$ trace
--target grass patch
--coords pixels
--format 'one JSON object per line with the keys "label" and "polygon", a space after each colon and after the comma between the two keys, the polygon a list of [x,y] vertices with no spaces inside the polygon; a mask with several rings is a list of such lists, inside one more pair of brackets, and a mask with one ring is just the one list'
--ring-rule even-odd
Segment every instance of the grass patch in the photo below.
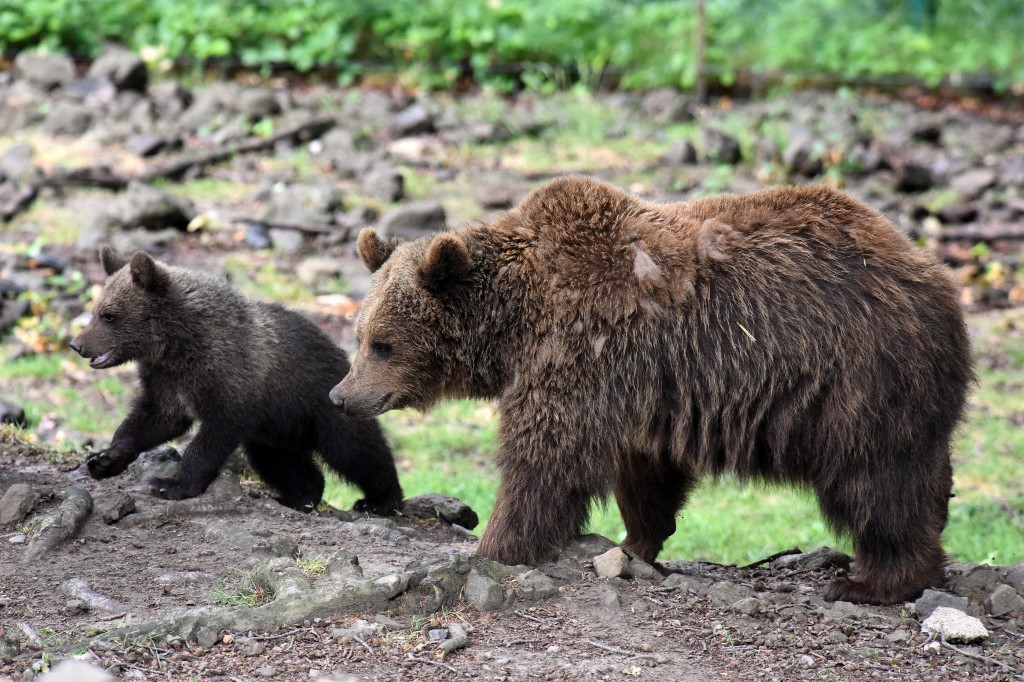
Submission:
{"label": "grass patch", "polygon": [[252,573],[235,568],[236,575],[225,579],[213,588],[213,602],[218,605],[229,606],[239,606],[256,607],[265,601],[269,596],[264,587],[258,583]]}
{"label": "grass patch", "polygon": [[286,304],[309,300],[314,295],[307,286],[291,274],[284,273],[271,263],[264,261],[257,266],[254,262],[255,258],[267,259],[263,254],[228,255],[222,262],[233,284],[248,295],[261,300],[273,301]]}

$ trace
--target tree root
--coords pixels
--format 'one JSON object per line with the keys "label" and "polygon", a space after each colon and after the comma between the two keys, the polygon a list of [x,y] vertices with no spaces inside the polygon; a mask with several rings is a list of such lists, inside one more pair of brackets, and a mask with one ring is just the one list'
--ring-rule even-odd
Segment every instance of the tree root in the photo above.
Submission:
{"label": "tree root", "polygon": [[67,540],[75,536],[92,510],[92,499],[88,490],[82,487],[76,487],[69,490],[64,500],[56,511],[44,517],[38,530],[31,540],[21,560],[22,563],[29,563],[37,560]]}
{"label": "tree root", "polygon": [[112,613],[124,613],[139,614],[138,610],[132,607],[116,601],[91,589],[87,582],[80,578],[74,578],[64,582],[61,586],[61,590],[66,594],[82,601],[91,608]]}

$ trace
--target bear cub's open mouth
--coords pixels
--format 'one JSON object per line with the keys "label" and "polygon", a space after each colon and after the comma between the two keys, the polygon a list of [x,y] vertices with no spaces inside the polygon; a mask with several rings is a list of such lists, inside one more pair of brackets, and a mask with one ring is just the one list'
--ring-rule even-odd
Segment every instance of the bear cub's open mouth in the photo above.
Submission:
{"label": "bear cub's open mouth", "polygon": [[89,363],[91,367],[98,368],[105,363],[111,358],[113,350],[111,349],[101,355],[90,359]]}

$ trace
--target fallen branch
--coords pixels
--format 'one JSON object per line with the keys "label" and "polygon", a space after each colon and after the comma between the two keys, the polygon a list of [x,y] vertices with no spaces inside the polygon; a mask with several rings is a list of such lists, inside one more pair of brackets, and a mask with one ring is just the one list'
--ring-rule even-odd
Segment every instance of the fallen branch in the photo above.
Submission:
{"label": "fallen branch", "polygon": [[298,223],[267,220],[259,218],[238,216],[231,218],[230,223],[243,223],[253,225],[259,225],[271,229],[275,228],[295,230],[307,233],[318,234],[333,234],[345,229],[341,226],[330,224]]}
{"label": "fallen branch", "polygon": [[951,650],[962,656],[988,664],[994,665],[1003,669],[1011,674],[1016,674],[1016,669],[1001,662],[993,658],[987,657],[964,650],[946,641],[943,635],[939,641],[942,646]]}
{"label": "fallen branch", "polygon": [[74,537],[92,510],[92,499],[87,489],[80,487],[69,489],[65,499],[56,511],[43,519],[38,531],[31,540],[21,560],[22,563],[29,563],[37,560],[70,538]]}
{"label": "fallen branch", "polygon": [[442,661],[436,661],[417,657],[410,653],[407,656],[408,660],[421,663],[443,667],[454,673],[459,672],[454,667]]}
{"label": "fallen branch", "polygon": [[741,568],[748,569],[753,568],[770,563],[781,557],[791,555],[800,554],[803,552],[798,548],[793,548],[781,551],[764,558],[741,567]]}

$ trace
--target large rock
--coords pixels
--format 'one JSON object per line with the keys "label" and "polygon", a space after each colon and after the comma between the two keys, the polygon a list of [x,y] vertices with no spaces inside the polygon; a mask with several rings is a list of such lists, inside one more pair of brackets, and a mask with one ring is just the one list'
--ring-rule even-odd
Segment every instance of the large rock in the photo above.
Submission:
{"label": "large rock", "polygon": [[385,167],[373,170],[363,178],[362,187],[363,194],[383,202],[391,203],[399,201],[404,197],[404,176],[400,170],[390,167]]}
{"label": "large rock", "polygon": [[969,643],[983,639],[990,634],[979,619],[952,608],[938,607],[922,624],[922,631],[928,634],[935,634],[950,642],[964,642]]}
{"label": "large rock", "polygon": [[419,103],[415,103],[396,114],[393,120],[393,126],[398,136],[408,136],[434,132],[435,128],[434,116],[425,106]]}
{"label": "large rock", "polygon": [[640,104],[641,110],[646,118],[659,125],[665,125],[670,123],[692,121],[694,117],[689,100],[680,92],[672,88],[659,88],[644,95]]}
{"label": "large rock", "polygon": [[16,483],[11,485],[0,499],[0,527],[10,526],[21,523],[39,499],[39,494],[31,486],[21,483]]}
{"label": "large rock", "polygon": [[1001,581],[1001,577],[996,569],[986,565],[952,565],[947,570],[947,587],[957,594],[978,601],[984,601]]}
{"label": "large rock", "polygon": [[145,91],[148,83],[148,70],[142,59],[134,53],[124,48],[111,48],[102,54],[89,68],[88,76],[107,80],[119,90]]}
{"label": "large rock", "polygon": [[465,597],[470,604],[479,611],[491,611],[501,607],[504,597],[503,589],[498,582],[474,570],[469,571],[465,587]]}
{"label": "large rock", "polygon": [[410,498],[404,501],[402,510],[404,515],[416,518],[437,518],[447,523],[457,525],[470,530],[474,529],[479,523],[478,515],[466,504],[457,498],[433,493],[429,493]]}
{"label": "large rock", "polygon": [[73,61],[64,55],[48,54],[26,51],[21,51],[15,59],[15,71],[18,76],[41,88],[48,90],[55,88],[74,79],[75,75],[75,69]]}
{"label": "large rock", "polygon": [[1003,584],[996,587],[987,600],[988,611],[994,616],[1000,617],[1005,616],[1015,616],[1024,615],[1024,599],[1012,586]]}
{"label": "large rock", "polygon": [[393,210],[384,215],[380,223],[380,230],[386,236],[396,236],[411,240],[430,234],[444,230],[446,226],[446,215],[442,204],[436,201],[420,201]]}
{"label": "large rock", "polygon": [[950,594],[936,590],[926,589],[922,594],[914,603],[915,612],[922,618],[926,618],[932,614],[937,608],[942,607],[953,608],[958,610],[965,611],[969,608],[969,600],[965,597]]}
{"label": "large rock", "polygon": [[734,165],[739,163],[742,159],[742,152],[739,142],[733,137],[721,131],[711,128],[702,128],[700,135],[700,145],[704,158],[712,162]]}
{"label": "large rock", "polygon": [[617,546],[597,556],[593,557],[593,563],[595,571],[599,577],[607,578],[620,577],[627,577],[631,575],[631,571],[629,558],[621,548]]}

